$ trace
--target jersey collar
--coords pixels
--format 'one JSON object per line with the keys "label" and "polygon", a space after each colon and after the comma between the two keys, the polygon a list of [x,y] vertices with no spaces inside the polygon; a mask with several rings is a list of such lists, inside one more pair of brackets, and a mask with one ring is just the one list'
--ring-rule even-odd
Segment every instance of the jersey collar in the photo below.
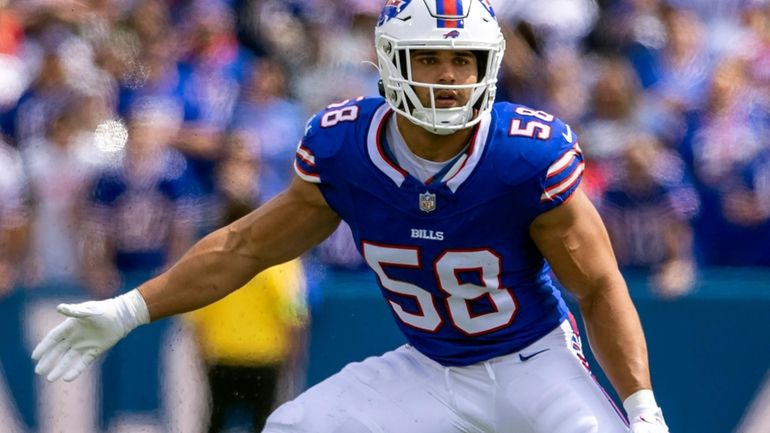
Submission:
{"label": "jersey collar", "polygon": [[[380,171],[393,181],[396,186],[400,187],[409,175],[406,171],[397,165],[394,158],[389,156],[382,138],[384,129],[394,112],[387,104],[383,104],[375,113],[370,124],[367,136],[367,150],[371,161]],[[449,165],[447,170],[439,173],[441,183],[445,183],[452,192],[456,191],[468,178],[478,163],[486,145],[491,123],[491,113],[486,113],[476,127],[469,146],[453,163]]]}

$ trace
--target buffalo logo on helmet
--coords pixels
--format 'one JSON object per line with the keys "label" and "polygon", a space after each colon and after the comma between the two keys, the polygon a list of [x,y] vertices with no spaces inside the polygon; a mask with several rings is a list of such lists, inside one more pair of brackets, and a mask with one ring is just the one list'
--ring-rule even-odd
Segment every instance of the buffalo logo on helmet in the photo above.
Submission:
{"label": "buffalo logo on helmet", "polygon": [[382,25],[391,19],[395,18],[399,13],[410,4],[412,0],[387,0],[384,6],[378,19],[377,26],[381,26]]}
{"label": "buffalo logo on helmet", "polygon": [[444,34],[443,37],[445,39],[450,39],[450,38],[454,39],[459,37],[460,36],[460,32],[457,30],[453,30]]}

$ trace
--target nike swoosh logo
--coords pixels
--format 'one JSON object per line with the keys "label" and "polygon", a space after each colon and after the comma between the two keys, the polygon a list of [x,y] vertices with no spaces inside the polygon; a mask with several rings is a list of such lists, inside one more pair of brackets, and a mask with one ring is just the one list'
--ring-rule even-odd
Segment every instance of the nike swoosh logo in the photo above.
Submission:
{"label": "nike swoosh logo", "polygon": [[548,348],[544,349],[536,352],[529,355],[524,355],[520,353],[519,356],[520,360],[523,362],[527,361],[532,358],[540,354],[549,350]]}
{"label": "nike swoosh logo", "polygon": [[566,133],[562,133],[562,135],[568,143],[572,143],[574,137],[571,129],[569,125],[565,125],[567,130],[567,132]]}

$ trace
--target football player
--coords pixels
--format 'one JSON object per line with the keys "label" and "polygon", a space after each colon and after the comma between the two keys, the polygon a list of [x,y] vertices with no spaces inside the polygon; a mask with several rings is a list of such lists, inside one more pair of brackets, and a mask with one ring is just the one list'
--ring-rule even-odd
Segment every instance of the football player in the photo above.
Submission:
{"label": "football player", "polygon": [[[494,103],[497,76],[505,44],[490,3],[484,0],[387,0],[374,32],[384,98],[361,98],[329,106],[310,120],[296,154],[294,181],[282,194],[247,216],[199,241],[173,268],[126,294],[109,300],[58,307],[67,318],[42,341],[34,352],[38,372],[51,380],[74,380],[94,359],[138,325],[205,306],[243,285],[254,273],[296,257],[328,236],[343,218],[350,226],[360,253],[376,275],[381,292],[409,343],[385,354],[354,363],[275,410],[264,432],[402,433],[501,432],[517,433],[640,432],[661,433],[668,431],[652,391],[643,331],[615,260],[602,222],[580,187],[584,163],[575,133],[551,114],[511,103]],[[627,419],[613,406],[588,369],[570,313],[550,277],[552,270],[578,300],[594,353],[624,403]]]}

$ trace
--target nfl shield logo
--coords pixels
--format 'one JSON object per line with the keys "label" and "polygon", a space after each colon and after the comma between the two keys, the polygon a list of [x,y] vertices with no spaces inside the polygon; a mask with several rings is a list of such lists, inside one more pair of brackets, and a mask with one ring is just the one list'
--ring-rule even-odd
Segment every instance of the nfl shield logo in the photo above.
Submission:
{"label": "nfl shield logo", "polygon": [[421,211],[428,213],[434,211],[436,208],[436,195],[427,191],[419,195],[419,207]]}

